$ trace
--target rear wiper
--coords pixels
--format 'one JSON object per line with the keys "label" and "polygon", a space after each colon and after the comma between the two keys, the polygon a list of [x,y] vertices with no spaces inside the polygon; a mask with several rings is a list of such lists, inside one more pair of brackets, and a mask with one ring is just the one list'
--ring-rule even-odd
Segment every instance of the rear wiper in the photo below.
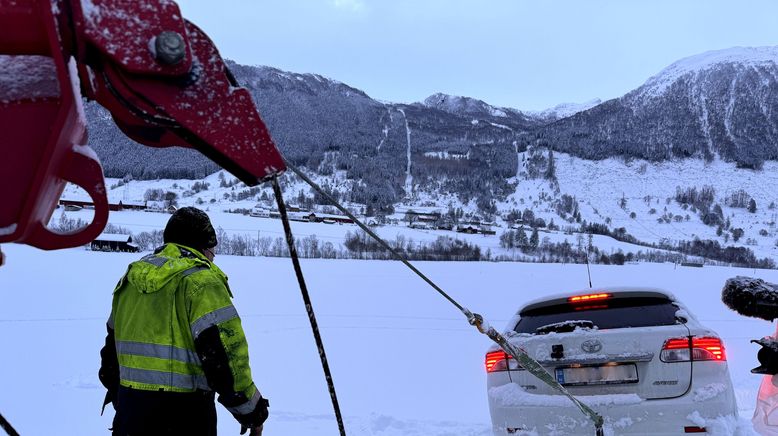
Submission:
{"label": "rear wiper", "polygon": [[535,331],[536,334],[547,334],[552,332],[559,333],[573,332],[576,328],[593,329],[595,326],[593,322],[589,320],[572,320],[570,321],[566,321],[549,324],[539,327]]}

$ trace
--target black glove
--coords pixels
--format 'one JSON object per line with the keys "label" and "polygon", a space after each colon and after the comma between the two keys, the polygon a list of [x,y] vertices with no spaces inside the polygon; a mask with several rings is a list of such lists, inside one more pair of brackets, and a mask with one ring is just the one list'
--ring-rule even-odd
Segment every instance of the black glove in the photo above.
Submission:
{"label": "black glove", "polygon": [[268,406],[269,408],[269,401],[261,396],[254,410],[248,414],[242,415],[234,415],[235,417],[241,425],[243,429],[251,429],[253,431],[259,428],[259,432],[257,435],[261,434],[261,427],[269,415]]}
{"label": "black glove", "polygon": [[248,436],[261,436],[262,434],[264,421],[268,418],[269,414],[268,408],[269,406],[269,401],[261,397],[254,411],[248,415],[244,415],[239,418],[239,422],[241,422],[241,430],[240,434],[242,435],[249,431]]}
{"label": "black glove", "polygon": [[101,417],[103,414],[106,406],[110,403],[114,408],[115,410],[116,406],[115,400],[116,398],[115,392],[109,389],[106,393],[102,407],[101,412]]}
{"label": "black glove", "polygon": [[[248,434],[248,436],[261,436],[262,434],[263,429],[263,425],[259,425],[261,426],[251,428]],[[240,434],[242,435],[246,433],[247,430],[249,430],[248,427],[242,425]]]}

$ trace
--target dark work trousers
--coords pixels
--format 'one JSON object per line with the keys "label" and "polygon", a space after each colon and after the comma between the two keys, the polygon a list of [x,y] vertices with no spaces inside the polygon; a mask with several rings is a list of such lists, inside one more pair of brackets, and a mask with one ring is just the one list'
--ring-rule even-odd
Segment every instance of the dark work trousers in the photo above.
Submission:
{"label": "dark work trousers", "polygon": [[170,436],[175,435],[198,436],[217,436],[217,419],[214,401],[214,393],[202,391],[187,393],[148,391],[138,390],[120,386],[118,391],[117,400],[115,405],[116,413],[113,423],[113,436]]}

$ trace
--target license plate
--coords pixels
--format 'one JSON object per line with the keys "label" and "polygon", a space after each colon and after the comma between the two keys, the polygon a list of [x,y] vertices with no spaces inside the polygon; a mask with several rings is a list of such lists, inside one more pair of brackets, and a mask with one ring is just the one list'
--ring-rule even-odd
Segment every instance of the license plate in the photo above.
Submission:
{"label": "license plate", "polygon": [[634,364],[622,364],[618,365],[589,366],[581,367],[573,367],[555,368],[556,380],[561,384],[567,386],[599,385],[608,384],[636,383],[639,382],[636,365]]}

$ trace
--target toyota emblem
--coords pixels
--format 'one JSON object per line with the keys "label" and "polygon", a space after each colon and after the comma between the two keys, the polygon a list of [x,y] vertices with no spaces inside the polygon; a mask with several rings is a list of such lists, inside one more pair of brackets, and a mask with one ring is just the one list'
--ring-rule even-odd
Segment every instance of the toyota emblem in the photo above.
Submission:
{"label": "toyota emblem", "polygon": [[584,352],[589,353],[596,353],[602,350],[602,343],[598,340],[594,339],[592,340],[588,340],[582,343],[581,348]]}

